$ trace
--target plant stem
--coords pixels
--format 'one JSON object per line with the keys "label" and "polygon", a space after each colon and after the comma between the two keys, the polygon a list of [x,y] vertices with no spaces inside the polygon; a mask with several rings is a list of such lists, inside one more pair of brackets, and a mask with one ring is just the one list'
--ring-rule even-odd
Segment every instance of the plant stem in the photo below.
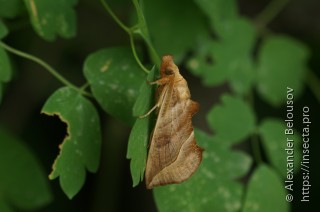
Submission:
{"label": "plant stem", "polygon": [[[139,24],[145,29],[143,30],[141,28],[140,33],[139,33],[146,43],[147,45],[150,57],[153,63],[157,65],[160,69],[160,62],[161,64],[160,58],[153,45],[151,41],[147,26],[142,10],[140,5],[138,1],[137,0],[133,0],[133,3],[137,13],[139,21]],[[136,29],[132,28],[132,31],[135,32],[135,30]],[[143,31],[145,32],[143,34],[142,30]]]}
{"label": "plant stem", "polygon": [[160,70],[160,67],[161,61],[159,56],[152,44],[152,43],[147,41],[149,50],[149,53],[153,62],[157,65]]}
{"label": "plant stem", "polygon": [[[262,161],[263,163],[260,150],[258,137],[256,132],[255,132],[251,134],[250,140],[252,151],[253,157],[257,163],[258,164],[260,164]],[[247,100],[250,104],[252,109],[254,109],[254,95],[252,90],[248,93]]]}
{"label": "plant stem", "polygon": [[79,90],[84,90],[88,87],[90,86],[89,82],[87,82],[79,88],[81,89]]}
{"label": "plant stem", "polygon": [[134,40],[132,34],[130,33],[129,35],[130,39],[130,43],[133,54],[136,61],[140,67],[144,72],[148,74],[150,71],[147,69],[145,67],[141,62],[139,58],[135,49]]}
{"label": "plant stem", "polygon": [[[122,23],[111,9],[109,5],[107,4],[105,0],[100,0],[106,10],[115,21],[123,30],[127,32],[130,38],[130,43],[133,54],[136,61],[140,67],[144,72],[148,74],[150,71],[144,66],[140,60],[136,51],[134,40],[134,32],[141,28],[138,24],[130,28],[125,25]],[[149,37],[148,32],[147,34],[142,36],[148,47],[151,58],[156,65],[160,66],[160,61],[158,56],[154,48],[149,40]],[[133,0],[134,5],[138,14],[142,16],[139,5],[137,1]],[[143,37],[147,35],[147,38]]]}
{"label": "plant stem", "polygon": [[9,46],[1,41],[0,42],[0,46],[7,50],[8,51],[19,56],[30,60],[33,61],[43,67],[51,74],[63,84],[72,88],[76,90],[80,93],[87,96],[91,96],[90,94],[85,91],[80,89],[76,86],[74,85],[57,72],[57,71],[44,61],[37,57],[21,51]]}
{"label": "plant stem", "polygon": [[119,26],[125,31],[129,34],[131,33],[130,28],[128,27],[124,24],[122,22],[115,14],[111,9],[107,3],[106,4],[105,0],[100,0],[100,1],[104,7],[110,15]]}
{"label": "plant stem", "polygon": [[257,163],[258,164],[262,163],[262,159],[260,151],[259,143],[256,133],[255,133],[251,135],[251,145],[253,153],[253,157],[254,157]]}
{"label": "plant stem", "polygon": [[256,21],[257,24],[259,28],[263,28],[275,18],[286,5],[289,1],[290,0],[273,0],[272,2],[268,4],[262,12],[257,16]]}
{"label": "plant stem", "polygon": [[320,81],[316,75],[316,74],[311,71],[308,71],[307,76],[307,80],[306,84],[308,85],[310,89],[313,93],[320,104]]}

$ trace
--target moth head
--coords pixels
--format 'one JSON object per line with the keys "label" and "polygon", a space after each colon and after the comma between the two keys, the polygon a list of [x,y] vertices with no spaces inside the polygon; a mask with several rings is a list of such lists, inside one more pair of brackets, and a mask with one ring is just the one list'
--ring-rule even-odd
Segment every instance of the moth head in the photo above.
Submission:
{"label": "moth head", "polygon": [[171,55],[165,55],[162,57],[161,70],[161,76],[163,77],[173,75],[179,73],[179,71],[178,67],[174,64],[173,60],[173,56]]}
{"label": "moth head", "polygon": [[168,76],[169,75],[175,74],[174,73],[174,72],[171,68],[167,67],[166,67],[164,71],[164,74]]}

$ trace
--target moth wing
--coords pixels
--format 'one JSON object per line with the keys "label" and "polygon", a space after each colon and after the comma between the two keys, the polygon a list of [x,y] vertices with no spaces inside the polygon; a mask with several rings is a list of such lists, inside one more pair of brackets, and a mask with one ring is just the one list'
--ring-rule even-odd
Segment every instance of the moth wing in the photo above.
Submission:
{"label": "moth wing", "polygon": [[181,98],[181,93],[179,89],[175,88],[174,83],[172,82],[167,85],[168,87],[163,89],[166,93],[161,104],[155,129],[151,141],[146,169],[146,178],[147,188],[151,188],[155,186],[163,185],[173,183],[179,183],[189,178],[194,173],[201,161],[202,149],[196,145],[191,119],[193,114],[198,110],[198,104],[188,98]]}

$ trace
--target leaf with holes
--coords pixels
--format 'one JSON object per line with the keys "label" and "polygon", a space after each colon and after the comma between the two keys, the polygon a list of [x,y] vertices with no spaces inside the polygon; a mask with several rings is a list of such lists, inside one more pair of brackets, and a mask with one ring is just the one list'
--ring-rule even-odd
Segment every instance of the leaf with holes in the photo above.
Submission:
{"label": "leaf with holes", "polygon": [[231,144],[238,142],[246,138],[249,134],[254,132],[255,128],[256,117],[254,113],[248,104],[239,98],[227,95],[223,95],[222,98],[222,104],[214,106],[207,116],[207,119],[212,129],[216,132],[216,136],[225,142]]}
{"label": "leaf with holes", "polygon": [[286,192],[281,179],[274,170],[265,165],[260,165],[254,172],[252,176],[248,185],[246,196],[244,203],[243,212],[261,211],[289,211],[289,205],[286,200]]}
{"label": "leaf with holes", "polygon": [[[131,131],[128,144],[127,157],[129,159],[131,159],[130,164],[131,173],[133,182],[133,186],[139,185],[139,182],[143,180],[146,163],[147,153],[147,147],[150,137],[150,129],[151,125],[152,115],[144,118],[137,118],[135,123]],[[140,89],[140,93],[137,99],[133,108],[133,113],[136,117],[140,116],[144,114],[150,110],[154,103],[154,86],[146,84],[148,82],[142,82]],[[151,82],[155,80],[156,68],[154,67],[148,76],[147,80]]]}
{"label": "leaf with holes", "polygon": [[95,108],[91,103],[72,88],[64,87],[52,94],[43,107],[42,112],[48,115],[57,115],[61,120],[67,124],[67,132],[68,134],[61,145],[59,146],[60,152],[53,165],[53,169],[49,177],[50,179],[54,179],[60,176],[60,184],[63,190],[70,199],[79,192],[84,183],[86,174],[86,169],[91,172],[96,172],[99,165],[101,140],[100,121]]}
{"label": "leaf with holes", "polygon": [[195,130],[196,142],[206,150],[203,153],[203,160],[199,168],[189,180],[177,185],[169,185],[153,189],[156,203],[159,211],[239,211],[241,207],[242,196],[244,192],[243,186],[234,180],[248,173],[251,163],[251,158],[244,153],[231,150],[223,141],[210,136],[198,130]]}
{"label": "leaf with holes", "polygon": [[24,0],[31,20],[32,25],[36,32],[42,37],[47,40],[51,41],[55,39],[57,34],[61,36],[61,37],[68,38],[75,36],[76,32],[76,14],[73,7],[77,4],[78,0],[54,0],[56,1],[48,0]]}
{"label": "leaf with holes", "polygon": [[132,108],[139,94],[139,90],[141,83],[145,81],[146,76],[133,57],[132,52],[129,48],[109,48],[100,50],[88,56],[84,65],[84,73],[91,86],[92,90],[94,96],[105,111],[111,115],[131,125],[134,123],[135,119],[132,114]]}
{"label": "leaf with holes", "polygon": [[47,178],[41,165],[34,155],[25,144],[0,128],[0,211],[10,211],[17,208],[27,210],[35,210],[46,205],[52,201],[52,197]]}

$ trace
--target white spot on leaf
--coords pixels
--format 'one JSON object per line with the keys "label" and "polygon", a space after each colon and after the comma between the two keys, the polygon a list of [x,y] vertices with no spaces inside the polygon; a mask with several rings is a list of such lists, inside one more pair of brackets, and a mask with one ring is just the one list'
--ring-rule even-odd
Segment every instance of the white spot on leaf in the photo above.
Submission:
{"label": "white spot on leaf", "polygon": [[199,68],[199,62],[195,59],[190,60],[190,64],[189,62],[191,68],[194,70]]}
{"label": "white spot on leaf", "polygon": [[81,104],[79,104],[76,108],[77,111],[82,111],[83,109],[83,105]]}
{"label": "white spot on leaf", "polygon": [[170,186],[169,189],[171,192],[175,191],[176,189],[176,187],[174,186]]}
{"label": "white spot on leaf", "polygon": [[124,65],[120,68],[125,71],[126,70],[130,67],[128,65]]}
{"label": "white spot on leaf", "polygon": [[82,156],[82,151],[78,149],[75,150],[75,151],[77,155]]}
{"label": "white spot on leaf", "polygon": [[118,84],[111,83],[113,84],[109,84],[109,86],[111,89],[112,90],[117,90],[118,88]]}
{"label": "white spot on leaf", "polygon": [[202,168],[202,171],[205,176],[210,179],[214,179],[215,177],[215,175],[210,171],[206,168]]}
{"label": "white spot on leaf", "polygon": [[208,202],[208,198],[206,197],[205,197],[201,199],[201,201],[204,205],[205,204]]}
{"label": "white spot on leaf", "polygon": [[127,94],[128,92],[128,96],[133,97],[135,96],[136,92],[134,89],[128,89]]}
{"label": "white spot on leaf", "polygon": [[110,58],[109,60],[108,60],[104,63],[100,69],[101,72],[106,72],[109,68],[110,65],[112,61]]}
{"label": "white spot on leaf", "polygon": [[227,212],[228,211],[237,211],[241,208],[239,207],[241,206],[239,201],[235,201],[237,202],[227,202],[224,206]]}
{"label": "white spot on leaf", "polygon": [[218,191],[223,197],[228,198],[230,197],[230,192],[224,187],[220,187],[219,186]]}

